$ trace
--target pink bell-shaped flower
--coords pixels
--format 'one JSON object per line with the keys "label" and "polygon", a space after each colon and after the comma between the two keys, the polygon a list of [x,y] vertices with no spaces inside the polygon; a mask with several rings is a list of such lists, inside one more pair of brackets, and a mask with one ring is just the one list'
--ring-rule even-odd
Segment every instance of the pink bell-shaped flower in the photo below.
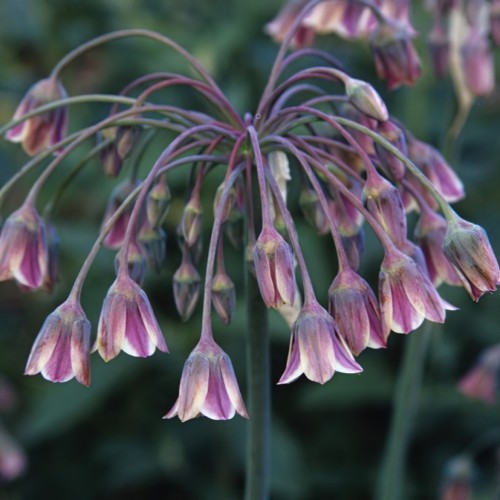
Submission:
{"label": "pink bell-shaped flower", "polygon": [[25,369],[25,375],[33,375],[41,373],[44,378],[53,382],[65,382],[75,377],[77,381],[86,386],[90,386],[90,332],[91,326],[80,304],[69,299],[47,317],[35,341]]}
{"label": "pink bell-shaped flower", "polygon": [[180,383],[179,396],[173,407],[163,418],[171,418],[177,415],[182,422],[202,415],[214,420],[227,420],[233,418],[236,412],[245,418],[249,418],[241,395],[230,358],[215,342],[211,337],[209,338],[202,338],[190,355],[184,366]]}

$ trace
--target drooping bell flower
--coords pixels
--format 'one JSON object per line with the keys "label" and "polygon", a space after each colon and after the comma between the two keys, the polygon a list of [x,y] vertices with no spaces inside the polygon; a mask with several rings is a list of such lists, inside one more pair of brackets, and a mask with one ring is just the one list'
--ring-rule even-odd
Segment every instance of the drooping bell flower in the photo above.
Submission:
{"label": "drooping bell flower", "polygon": [[90,334],[91,326],[80,304],[74,300],[68,299],[47,317],[33,345],[25,370],[25,375],[34,375],[41,373],[44,378],[53,382],[65,382],[75,377],[77,381],[86,386],[90,386]]}
{"label": "drooping bell flower", "polygon": [[230,358],[215,342],[212,338],[202,338],[190,355],[184,366],[180,383],[179,396],[173,407],[163,418],[172,418],[176,416],[183,422],[202,415],[214,420],[227,420],[233,418],[236,412],[245,418],[249,418],[238,385]]}
{"label": "drooping bell flower", "polygon": [[420,60],[411,40],[414,35],[413,31],[406,25],[396,21],[391,22],[380,23],[371,35],[370,42],[375,61],[377,73],[380,78],[386,81],[389,89],[394,89],[402,85],[413,85],[421,73],[420,64]]}
{"label": "drooping bell flower", "polygon": [[494,91],[495,83],[494,62],[489,43],[485,36],[476,29],[472,29],[470,33],[464,41],[460,51],[463,75],[466,85],[472,93],[479,96],[488,95]]}
{"label": "drooping bell flower", "polygon": [[446,257],[443,251],[443,246],[447,225],[446,221],[439,215],[429,209],[423,209],[415,228],[415,238],[424,255],[429,277],[433,284],[437,287],[443,282],[455,286],[459,286],[461,282],[455,270]]}
{"label": "drooping bell flower", "polygon": [[398,333],[408,333],[419,327],[425,319],[443,324],[445,317],[445,304],[420,266],[410,257],[397,250],[393,250],[386,253],[381,266],[379,277],[379,300],[381,313],[382,329],[386,337],[391,330]]}
{"label": "drooping bell flower", "polygon": [[500,272],[498,263],[484,229],[455,215],[454,219],[449,221],[444,240],[444,254],[456,271],[464,287],[474,301],[478,301],[484,293],[495,291],[500,280]]}
{"label": "drooping bell flower", "polygon": [[434,73],[439,78],[443,78],[448,70],[450,50],[450,42],[445,28],[443,24],[442,20],[438,19],[428,36],[428,46],[430,55],[430,59]]}
{"label": "drooping bell flower", "polygon": [[[394,180],[399,181],[405,176],[405,167],[402,161],[382,145],[374,141],[375,151],[381,163],[392,177]],[[407,156],[408,153],[406,139],[405,135],[399,126],[390,120],[380,123],[378,127],[378,133],[400,151],[403,155]]]}
{"label": "drooping bell flower", "polygon": [[363,190],[363,198],[368,209],[381,225],[390,237],[396,244],[400,244],[406,240],[407,229],[406,224],[406,216],[400,194],[397,188],[391,183],[379,175],[369,175]]}
{"label": "drooping bell flower", "polygon": [[387,346],[383,334],[380,319],[380,312],[377,300],[371,288],[363,278],[349,268],[339,272],[331,285],[328,293],[329,299],[329,311],[336,321],[339,331],[346,342],[351,352],[357,357],[366,347],[379,348]]}
{"label": "drooping bell flower", "polygon": [[357,373],[363,371],[355,360],[345,342],[339,334],[335,321],[321,305],[315,301],[306,302],[293,326],[286,368],[278,384],[283,384],[293,382],[302,374],[312,381],[323,384],[332,378],[336,371],[347,373]]}
{"label": "drooping bell flower", "polygon": [[[67,132],[68,110],[66,106],[61,106],[54,109],[27,119],[10,129],[5,136],[8,141],[20,143],[27,154],[33,156],[45,149],[56,144],[64,138]],[[67,97],[66,91],[59,80],[52,78],[48,78],[39,81],[29,89],[19,105],[14,115],[14,119],[18,119],[40,107]]]}
{"label": "drooping bell flower", "polygon": [[[292,0],[287,2],[272,21],[267,24],[264,28],[265,33],[271,36],[274,41],[278,43],[282,42],[301,11],[308,2],[305,0]],[[314,40],[314,30],[307,26],[302,22],[293,36],[291,40],[291,47],[294,49],[300,49],[308,46],[312,44]]]}
{"label": "drooping bell flower", "polygon": [[34,206],[30,203],[26,203],[20,208],[11,214],[5,222],[0,235],[0,281],[12,279],[16,280],[20,286],[32,289],[41,287],[46,280],[49,266],[49,254],[47,242],[46,228],[44,223]]}
{"label": "drooping bell flower", "polygon": [[293,256],[292,249],[275,228],[269,226],[265,226],[258,238],[253,249],[253,258],[257,280],[263,300],[267,307],[271,307],[276,308],[284,304],[294,304],[295,286],[296,288]]}
{"label": "drooping bell flower", "polygon": [[467,396],[484,401],[485,403],[492,404],[497,400],[498,390],[498,382],[500,374],[500,345],[496,345],[485,350],[481,355],[478,361],[461,379],[458,384],[458,389]]}
{"label": "drooping bell flower", "polygon": [[[107,248],[116,249],[122,245],[128,225],[131,212],[131,207],[127,207],[117,219],[105,237],[103,243]],[[111,194],[106,208],[101,229],[105,226],[107,222],[115,213],[119,208],[123,202],[133,190],[137,184],[128,180],[118,184]]]}
{"label": "drooping bell flower", "polygon": [[418,166],[439,192],[448,202],[452,203],[460,200],[465,196],[463,184],[457,175],[437,149],[428,144],[411,137],[409,137],[408,148],[409,158]]}
{"label": "drooping bell flower", "polygon": [[169,351],[148,299],[145,293],[134,280],[125,273],[120,272],[118,276],[109,289],[103,304],[99,320],[97,336],[92,351],[98,351],[100,355],[105,361],[109,361],[118,355],[121,350],[132,356],[139,357],[147,357],[152,355],[157,348],[164,353]]}
{"label": "drooping bell flower", "polygon": [[493,40],[496,46],[500,46],[500,0],[492,0],[491,4],[490,13],[490,29]]}

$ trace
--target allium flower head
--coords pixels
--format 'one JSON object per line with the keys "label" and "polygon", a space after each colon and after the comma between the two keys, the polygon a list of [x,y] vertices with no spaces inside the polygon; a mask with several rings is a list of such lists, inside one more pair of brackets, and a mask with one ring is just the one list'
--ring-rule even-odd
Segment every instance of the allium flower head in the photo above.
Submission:
{"label": "allium flower head", "polygon": [[25,371],[25,375],[34,375],[41,373],[44,378],[53,382],[65,382],[75,377],[77,381],[86,386],[90,386],[90,324],[80,304],[68,299],[47,317],[35,341],[30,354]]}
{"label": "allium flower head", "polygon": [[293,256],[290,246],[277,231],[274,227],[265,226],[258,238],[253,249],[253,257],[258,284],[263,299],[267,307],[278,307],[283,304],[287,304],[291,305],[294,303],[295,287],[295,278]]}
{"label": "allium flower head", "polygon": [[176,416],[183,422],[202,415],[215,420],[227,420],[233,418],[236,412],[245,418],[249,417],[243,401],[241,395],[231,361],[228,355],[211,339],[203,338],[189,356],[184,366],[180,383],[179,396],[171,410],[163,418],[172,418]]}
{"label": "allium flower head", "polygon": [[26,204],[10,215],[3,226],[0,236],[0,281],[14,279],[22,286],[28,288],[37,288],[43,285],[47,275],[49,264],[49,256],[45,223],[31,204]]}
{"label": "allium flower head", "polygon": [[383,334],[380,319],[380,311],[376,297],[368,283],[356,273],[349,269],[339,271],[329,290],[329,311],[336,321],[340,333],[343,337],[352,353],[357,356],[367,347],[379,348],[387,346]]}
{"label": "allium flower head", "polygon": [[302,374],[312,381],[323,384],[332,378],[336,371],[347,373],[356,373],[362,371],[361,367],[357,364],[351,352],[339,334],[335,320],[329,315],[327,311],[316,302],[306,302],[292,328],[292,333],[286,369],[278,383],[283,384],[293,382]]}
{"label": "allium flower head", "polygon": [[118,355],[121,350],[132,356],[139,357],[147,357],[152,355],[157,348],[163,352],[168,352],[168,349],[145,292],[128,275],[120,273],[109,289],[103,304],[98,326],[97,338],[93,347],[93,352],[97,350],[105,361],[109,361]]}
{"label": "allium flower head", "polygon": [[[68,112],[66,107],[59,107],[50,111],[29,118],[9,130],[6,135],[7,140],[21,143],[26,153],[32,156],[37,154],[44,149],[54,145],[63,139],[67,130]],[[67,97],[66,93],[62,85],[58,80],[51,78],[41,80],[30,88],[16,110],[14,119],[18,119],[39,107]]]}
{"label": "allium flower head", "polygon": [[382,327],[385,336],[392,330],[398,333],[407,333],[419,327],[425,319],[436,322],[443,323],[445,318],[445,306],[433,285],[420,267],[413,259],[398,251],[392,251],[391,253],[387,253],[382,263],[379,278],[379,297],[381,313]]}
{"label": "allium flower head", "polygon": [[449,221],[444,240],[444,254],[455,269],[464,287],[473,300],[477,301],[484,293],[495,291],[500,280],[500,272],[497,259],[494,254],[487,236],[483,228],[456,216],[453,221]]}

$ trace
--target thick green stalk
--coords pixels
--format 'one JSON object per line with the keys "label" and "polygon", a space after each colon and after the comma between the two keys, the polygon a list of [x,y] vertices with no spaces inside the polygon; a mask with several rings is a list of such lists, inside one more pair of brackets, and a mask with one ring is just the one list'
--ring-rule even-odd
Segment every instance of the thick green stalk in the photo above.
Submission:
{"label": "thick green stalk", "polygon": [[422,382],[423,368],[430,332],[432,328],[428,321],[420,329],[410,334],[405,345],[404,355],[398,378],[393,404],[392,416],[386,448],[379,474],[375,500],[399,500],[405,497],[404,493],[406,458],[410,440],[410,436],[414,421]]}
{"label": "thick green stalk", "polygon": [[267,314],[267,310],[262,300],[255,277],[250,271],[247,265],[245,286],[247,310],[247,371],[249,412],[250,418],[248,422],[245,500],[267,500],[269,496],[270,468],[270,425],[271,421],[270,386],[270,355]]}
{"label": "thick green stalk", "polygon": [[[247,436],[245,493],[244,500],[267,500],[271,497],[269,491],[270,481],[271,398],[270,393],[270,354],[267,309],[262,299],[255,276],[252,272],[252,262],[245,258],[245,288],[247,323],[247,396],[250,419],[248,423]],[[251,224],[260,227],[262,214],[260,208],[260,198],[255,175],[253,175],[252,181],[253,188],[251,194],[255,220],[247,222],[247,234],[252,233],[254,229]]]}

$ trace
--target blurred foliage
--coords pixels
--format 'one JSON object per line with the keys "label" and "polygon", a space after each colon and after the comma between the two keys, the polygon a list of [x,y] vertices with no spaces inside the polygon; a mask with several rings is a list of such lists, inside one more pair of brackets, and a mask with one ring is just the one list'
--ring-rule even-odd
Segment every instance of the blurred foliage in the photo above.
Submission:
{"label": "blurred foliage", "polygon": [[[168,220],[168,266],[158,275],[148,275],[146,287],[170,347],[171,355],[158,354],[147,360],[131,359],[123,354],[107,366],[95,356],[92,360],[92,388],[83,388],[74,381],[61,385],[50,384],[40,377],[26,378],[21,375],[33,340],[45,316],[62,301],[96,234],[112,182],[99,175],[96,161],[83,170],[66,194],[56,217],[62,242],[62,278],[53,295],[23,294],[12,283],[0,283],[0,370],[17,392],[18,407],[3,415],[6,427],[19,440],[29,456],[25,474],[15,481],[0,483],[0,500],[50,498],[54,500],[233,499],[242,497],[246,422],[239,418],[224,423],[202,419],[184,424],[160,419],[176,399],[183,362],[198,339],[200,312],[187,324],[179,323],[173,304],[171,277],[181,258],[173,237],[184,198],[185,177],[172,175],[174,201]],[[193,52],[211,72],[240,112],[254,109],[277,48],[261,31],[281,5],[279,1],[123,0],[1,0],[0,5],[0,123],[8,121],[26,88],[45,75],[65,53],[91,37],[116,29],[144,27],[167,34]],[[320,387],[303,380],[288,386],[273,387],[272,499],[371,499],[388,429],[396,377],[405,343],[405,336],[391,335],[389,350],[365,352],[359,359],[365,370],[360,376],[336,375],[330,383]],[[463,290],[443,289],[443,295],[461,309],[449,315],[445,326],[433,328],[423,390],[408,459],[407,498],[436,498],[444,465],[485,431],[500,426],[499,408],[468,400],[457,392],[455,385],[483,349],[499,340],[499,296],[484,297],[479,304],[472,304]],[[454,151],[455,165],[467,188],[468,197],[456,207],[463,216],[486,227],[497,253],[500,248],[499,210],[500,162],[500,92],[476,104]],[[388,94],[376,80],[368,47],[325,36],[319,43],[343,60],[353,75],[375,82],[392,110],[419,138],[440,145],[455,108],[450,81],[436,81],[429,71],[423,39],[417,44],[424,59],[424,76],[415,87]],[[113,43],[84,55],[62,75],[70,95],[87,92],[117,92],[130,79],[150,71],[186,70],[186,65],[167,49],[148,41],[133,39]],[[226,328],[216,319],[216,337],[232,358],[241,386],[245,387],[245,357],[242,256],[233,250],[227,267],[240,293],[234,323]],[[298,224],[305,254],[321,300],[336,270],[330,241],[315,238],[309,228]],[[113,254],[104,250],[97,260],[84,289],[83,304],[94,326],[97,321],[102,299],[113,278]],[[278,316],[271,312],[272,338],[272,381],[277,381],[286,362],[288,330]],[[478,498],[493,498],[495,458],[494,445],[481,452],[477,466]],[[0,153],[0,183],[4,181],[26,161],[18,146],[2,142]],[[108,112],[105,107],[84,105],[71,109],[72,126],[79,127]],[[374,281],[381,252],[369,233],[362,271]],[[164,94],[165,101],[201,106],[187,89],[177,89]],[[18,185],[6,204],[9,211],[21,204],[27,184]],[[168,137],[158,137],[145,164],[168,143]],[[428,32],[430,19],[420,13],[415,20],[419,32]],[[55,178],[47,185],[47,197],[58,184]],[[74,154],[61,168],[67,168],[79,156]],[[206,212],[210,213],[210,197],[206,197]]]}

